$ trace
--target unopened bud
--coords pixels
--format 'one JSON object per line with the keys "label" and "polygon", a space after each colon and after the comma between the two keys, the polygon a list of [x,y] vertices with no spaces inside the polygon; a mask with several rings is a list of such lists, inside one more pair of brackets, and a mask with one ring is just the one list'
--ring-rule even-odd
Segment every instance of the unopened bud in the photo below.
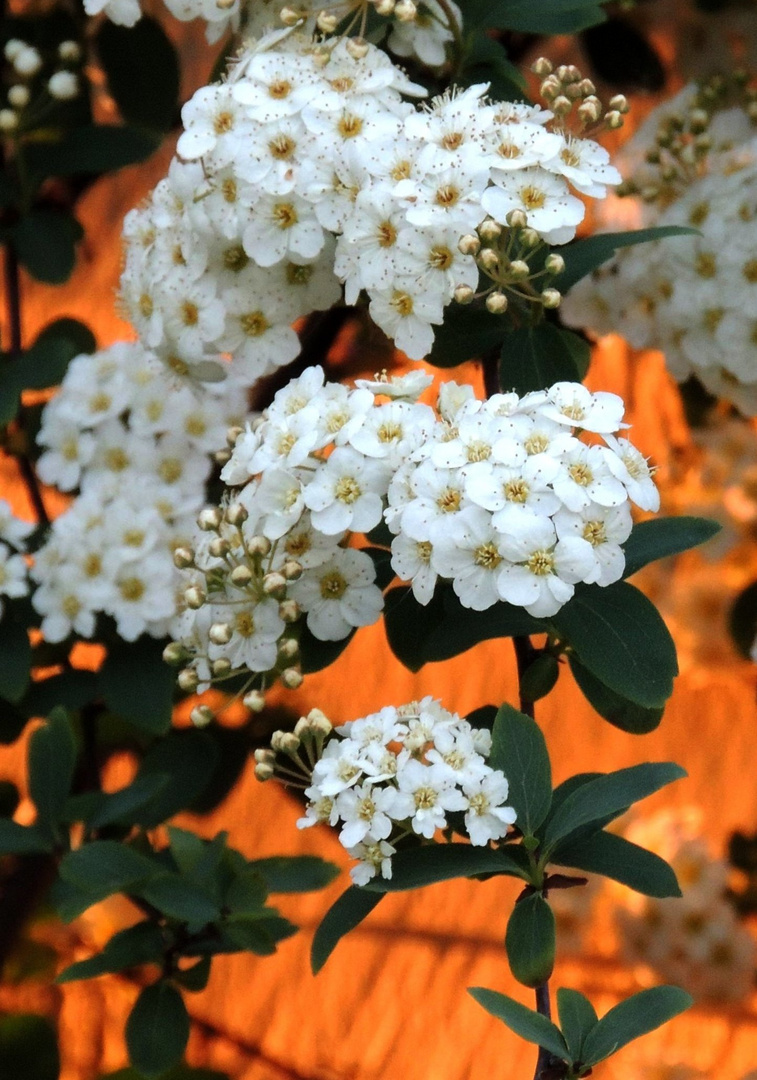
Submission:
{"label": "unopened bud", "polygon": [[225,517],[228,524],[236,527],[244,523],[248,518],[248,511],[241,503],[232,503],[227,506],[225,512]]}
{"label": "unopened bud", "polygon": [[542,79],[551,74],[553,70],[553,66],[551,62],[548,58],[541,56],[531,66],[531,71],[536,75]]}
{"label": "unopened bud", "polygon": [[561,293],[557,289],[551,288],[547,288],[541,294],[541,300],[544,307],[548,309],[554,309],[559,307],[562,299]]}
{"label": "unopened bud", "polygon": [[192,709],[190,713],[190,720],[195,727],[202,728],[206,727],[215,719],[215,715],[212,709],[204,705],[200,705]]}
{"label": "unopened bud", "polygon": [[608,128],[612,130],[616,130],[623,126],[623,118],[620,112],[616,110],[608,112],[605,116],[605,123]]}
{"label": "unopened bud", "polygon": [[267,596],[283,598],[286,592],[287,582],[285,577],[279,571],[274,571],[266,574],[263,580],[263,591]]}
{"label": "unopened bud", "polygon": [[478,254],[481,244],[479,237],[474,234],[467,234],[462,237],[458,243],[458,249],[463,255],[470,256],[474,256]]}
{"label": "unopened bud", "polygon": [[395,0],[375,0],[374,4],[376,12],[379,16],[386,17],[391,16],[393,13],[396,5]]}
{"label": "unopened bud", "polygon": [[[596,87],[590,79],[584,78],[579,81],[576,85],[579,90],[582,97],[586,98],[596,94]],[[622,95],[618,95],[620,98]]]}
{"label": "unopened bud", "polygon": [[544,79],[540,86],[540,96],[547,101],[550,101],[560,93],[561,89],[561,83],[555,76],[551,75]]}
{"label": "unopened bud", "polygon": [[294,8],[286,6],[280,10],[279,17],[282,23],[286,26],[294,26],[302,19],[302,14]]}
{"label": "unopened bud", "polygon": [[330,734],[333,729],[333,725],[326,715],[319,708],[313,708],[307,715],[307,719],[310,726],[324,736]]}
{"label": "unopened bud", "polygon": [[317,27],[323,34],[333,34],[338,25],[338,21],[337,17],[324,10],[319,13],[316,20]]}
{"label": "unopened bud", "polygon": [[685,165],[690,166],[694,165],[696,162],[696,153],[694,148],[691,144],[687,144],[682,149],[680,153],[680,159]]}
{"label": "unopened bud", "polygon": [[177,682],[181,690],[192,694],[196,690],[199,683],[199,678],[196,671],[189,667],[182,670],[177,677]]}
{"label": "unopened bud", "polygon": [[757,121],[757,101],[753,101],[748,104],[746,111],[751,121]]}
{"label": "unopened bud", "polygon": [[496,271],[500,264],[500,259],[497,253],[492,248],[486,248],[481,251],[478,261],[481,267],[490,273]]}
{"label": "unopened bud", "polygon": [[508,305],[507,297],[502,292],[493,292],[486,298],[486,305],[487,309],[490,313],[498,315],[506,312]]}
{"label": "unopened bud", "polygon": [[294,690],[300,687],[304,680],[303,675],[295,668],[286,668],[281,675],[281,683],[288,689]]}
{"label": "unopened bud", "polygon": [[162,655],[164,662],[171,665],[177,665],[185,661],[187,657],[187,653],[185,648],[180,642],[172,641],[165,646]]}
{"label": "unopened bud", "polygon": [[[253,756],[256,763],[261,763],[266,762],[273,765],[275,761],[275,753],[269,748],[259,748],[254,751]],[[259,690],[251,692],[258,694]]]}
{"label": "unopened bud", "polygon": [[412,22],[416,20],[417,16],[417,6],[413,0],[400,0],[395,4],[394,15],[397,20],[401,22]]}
{"label": "unopened bud", "polygon": [[236,0],[215,0],[216,6],[219,10],[226,11],[232,8],[236,2]]}
{"label": "unopened bud", "polygon": [[187,606],[191,609],[196,610],[202,607],[205,602],[206,598],[204,591],[198,586],[191,586],[184,591],[184,599]]}
{"label": "unopened bud", "polygon": [[363,60],[368,53],[370,45],[362,38],[352,38],[347,40],[346,48],[351,57],[356,60]]}
{"label": "unopened bud", "polygon": [[233,584],[240,588],[244,588],[249,584],[253,577],[251,570],[246,565],[240,564],[233,569],[230,575],[230,579]]}
{"label": "unopened bud", "polygon": [[552,253],[545,259],[545,268],[548,272],[548,273],[556,275],[562,273],[565,269],[565,261],[563,257],[556,253]]}
{"label": "unopened bud", "polygon": [[465,305],[471,303],[475,297],[475,292],[470,286],[461,284],[454,289],[454,298],[457,303]]}
{"label": "unopened bud", "polygon": [[212,662],[211,668],[213,676],[218,677],[224,677],[230,673],[232,669],[232,664],[227,658],[221,657]]}
{"label": "unopened bud", "polygon": [[271,547],[271,541],[266,537],[262,535],[255,535],[247,542],[247,551],[252,556],[260,556],[265,557],[270,553]]}
{"label": "unopened bud", "polygon": [[231,639],[233,633],[232,628],[229,623],[213,623],[210,628],[208,634],[210,640],[213,644],[221,646],[227,644]]}
{"label": "unopened bud", "polygon": [[520,230],[519,239],[522,245],[528,249],[537,247],[541,241],[539,234],[531,227]]}
{"label": "unopened bud", "polygon": [[628,113],[630,108],[627,98],[622,94],[617,94],[612,97],[608,103],[609,110],[620,112],[622,114]]}
{"label": "unopened bud", "polygon": [[188,569],[194,566],[194,556],[192,551],[186,547],[179,547],[174,550],[173,557],[174,565],[179,569]]}
{"label": "unopened bud", "polygon": [[509,267],[508,274],[512,278],[521,280],[528,277],[530,273],[530,268],[527,262],[521,259],[512,261]]}
{"label": "unopened bud", "polygon": [[218,466],[225,466],[231,458],[231,451],[228,449],[221,449],[213,453],[213,459]]}
{"label": "unopened bud", "polygon": [[77,62],[81,57],[81,48],[77,42],[73,40],[65,40],[58,45],[58,55],[60,59],[66,62]]}
{"label": "unopened bud", "polygon": [[571,101],[566,95],[560,93],[554,100],[551,106],[554,113],[559,116],[565,116],[569,114],[572,108],[573,103]]}
{"label": "unopened bud", "polygon": [[577,111],[579,119],[585,124],[595,123],[601,118],[601,106],[598,102],[586,100],[579,106]]}
{"label": "unopened bud", "polygon": [[261,762],[255,766],[254,772],[255,776],[259,781],[264,782],[273,778],[275,771],[273,766],[267,762]]}
{"label": "unopened bud", "polygon": [[218,531],[222,523],[222,514],[218,507],[207,507],[201,511],[197,519],[197,523],[200,529],[204,531]]}
{"label": "unopened bud", "polygon": [[228,541],[224,538],[219,536],[213,539],[208,546],[208,548],[210,555],[216,558],[223,558],[230,552],[230,546]]}
{"label": "unopened bud", "polygon": [[271,747],[275,753],[282,753],[291,756],[297,756],[301,745],[300,740],[293,732],[286,732],[279,730],[274,732],[271,738]]}
{"label": "unopened bud", "polygon": [[5,108],[0,110],[0,131],[8,133],[14,131],[18,125],[18,114],[12,109]]}
{"label": "unopened bud", "polygon": [[487,243],[493,242],[499,239],[502,233],[502,226],[492,218],[486,218],[478,228],[478,232],[481,239]]}
{"label": "unopened bud", "polygon": [[293,638],[283,638],[279,644],[278,651],[279,659],[283,661],[292,661],[298,658],[300,652],[299,643]]}
{"label": "unopened bud", "polygon": [[509,211],[506,216],[506,223],[512,228],[520,230],[527,227],[528,220],[526,212],[519,208],[514,209]]}
{"label": "unopened bud", "polygon": [[[249,710],[255,713],[261,712],[265,706],[265,698],[263,693],[259,690],[251,690],[243,696],[242,701],[243,705]],[[260,751],[256,751],[256,761],[257,759],[257,753]]]}
{"label": "unopened bud", "polygon": [[289,598],[280,602],[279,607],[279,614],[283,621],[288,624],[294,623],[300,618],[301,611],[300,607],[295,600]]}
{"label": "unopened bud", "polygon": [[30,93],[28,87],[22,84],[17,84],[10,87],[8,91],[8,102],[15,108],[23,108],[28,104],[30,97]]}
{"label": "unopened bud", "polygon": [[244,429],[239,426],[231,426],[226,433],[226,441],[230,449],[234,447],[240,435],[243,434]]}
{"label": "unopened bud", "polygon": [[303,570],[302,564],[293,559],[288,559],[283,565],[281,569],[281,573],[287,581],[296,581],[302,576]]}

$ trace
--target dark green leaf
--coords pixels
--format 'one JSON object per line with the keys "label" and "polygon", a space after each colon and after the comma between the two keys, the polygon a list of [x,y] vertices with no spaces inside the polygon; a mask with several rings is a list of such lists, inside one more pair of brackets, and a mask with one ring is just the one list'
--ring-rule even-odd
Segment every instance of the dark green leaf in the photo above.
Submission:
{"label": "dark green leaf", "polygon": [[526,326],[510,329],[503,341],[499,371],[500,385],[505,392],[515,390],[521,395],[531,391],[544,389],[560,381],[578,381],[579,375],[573,355],[561,332],[553,323],[544,320],[533,326]]}
{"label": "dark green leaf", "polygon": [[484,82],[489,84],[488,96],[498,101],[528,101],[526,82],[519,68],[508,59],[503,44],[484,33],[476,31],[468,35],[464,64],[456,83],[463,86],[469,86]]}
{"label": "dark green leaf", "polygon": [[9,745],[15,742],[26,726],[27,716],[12,704],[0,697],[0,745]]}
{"label": "dark green leaf", "polygon": [[76,850],[65,855],[59,867],[62,879],[88,895],[92,904],[114,893],[125,892],[148,880],[160,872],[159,864],[129,847],[116,841],[102,840],[91,842]]}
{"label": "dark green leaf", "polygon": [[211,968],[211,956],[205,956],[189,967],[173,971],[173,978],[183,988],[191,992],[201,992],[206,988]]}
{"label": "dark green leaf", "polygon": [[669,225],[616,233],[600,233],[571,243],[561,248],[561,253],[566,263],[566,269],[555,278],[554,285],[563,293],[568,291],[573,285],[612,257],[618,249],[670,237],[698,234],[698,230],[687,226]]}
{"label": "dark green leaf", "polygon": [[126,1026],[126,1041],[130,1059],[136,1069],[147,1078],[157,1077],[176,1064],[183,1055],[189,1035],[189,1018],[181,995],[177,989],[168,982],[161,981],[142,990],[129,1016]]}
{"label": "dark green leaf", "polygon": [[[228,1074],[201,1068],[194,1068],[184,1065],[180,1065],[165,1073],[160,1080],[230,1080]],[[125,1068],[101,1077],[100,1080],[143,1080],[142,1075],[132,1068]]]}
{"label": "dark green leaf", "polygon": [[100,671],[100,688],[108,708],[141,729],[152,734],[164,734],[170,729],[176,671],[162,660],[162,643],[144,634],[135,642],[126,642],[120,639],[109,647],[108,655]]}
{"label": "dark green leaf", "polygon": [[551,767],[544,737],[540,729],[534,720],[505,703],[498,710],[492,734],[492,748],[489,760],[491,767],[502,771],[508,779],[509,790],[507,802],[515,809],[517,815],[516,824],[525,835],[533,835],[549,813],[552,797]]}
{"label": "dark green leaf", "polygon": [[204,730],[204,734],[213,741],[217,758],[217,763],[200,795],[193,799],[189,807],[192,813],[204,815],[208,814],[217,808],[234,788],[246,765],[250,748],[248,732],[243,728],[227,728],[215,723]]}
{"label": "dark green leaf", "polygon": [[499,874],[517,877],[527,880],[527,874],[522,865],[505,850],[498,850],[461,843],[452,843],[426,846],[398,852],[392,859],[392,878],[376,877],[362,888],[366,891],[379,894],[413,889],[460,877],[471,877],[481,874]]}
{"label": "dark green leaf", "polygon": [[144,921],[115,934],[100,953],[86,960],[75,963],[66,968],[57,978],[58,984],[97,977],[106,974],[118,972],[149,963],[161,964],[166,948],[166,942],[160,929],[155,923]]}
{"label": "dark green leaf", "polygon": [[3,363],[0,367],[0,429],[11,423],[15,418],[20,406],[21,390],[17,361],[13,360],[6,361],[3,357]]}
{"label": "dark green leaf", "polygon": [[559,330],[564,344],[570,353],[577,372],[579,381],[583,380],[589,369],[591,358],[591,344],[587,339],[577,332],[561,327]]}
{"label": "dark green leaf", "polygon": [[297,927],[287,920],[275,915],[267,918],[242,914],[234,914],[224,921],[225,932],[239,949],[251,952],[257,955],[272,955],[276,950],[276,944],[297,932]]}
{"label": "dark green leaf", "polygon": [[167,831],[169,836],[171,854],[180,872],[188,877],[192,876],[194,869],[201,861],[204,855],[207,843],[194,833],[174,826],[169,826]]}
{"label": "dark green leaf", "polygon": [[550,859],[554,863],[607,877],[645,895],[658,898],[679,897],[681,893],[675,874],[671,866],[657,855],[619,836],[602,831],[577,841],[558,846]]}
{"label": "dark green leaf", "polygon": [[326,887],[340,874],[340,868],[318,857],[307,856],[273,857],[251,861],[248,865],[249,869],[254,871],[261,876],[268,891],[272,893],[291,893],[306,892]]}
{"label": "dark green leaf", "polygon": [[536,702],[549,694],[558,681],[560,668],[556,655],[545,652],[539,654],[529,665],[522,674],[520,686],[520,692],[525,701]]}
{"label": "dark green leaf", "polygon": [[0,818],[0,855],[15,854],[32,854],[41,853],[51,850],[52,845],[48,836],[34,826],[23,826],[7,818]]}
{"label": "dark green leaf", "polygon": [[691,996],[681,989],[671,986],[658,986],[639,992],[608,1011],[586,1037],[583,1049],[585,1063],[592,1066],[603,1060],[633,1040],[659,1027],[690,1007],[693,1003]]}
{"label": "dark green leaf", "polygon": [[606,686],[622,697],[646,708],[658,708],[664,705],[672,692],[673,680],[678,670],[674,643],[656,607],[635,587],[623,581],[604,587],[591,585],[577,588],[574,596],[551,620],[561,637],[567,640],[581,663]]}
{"label": "dark green leaf", "polygon": [[331,665],[345,650],[354,636],[354,630],[345,638],[339,641],[323,641],[315,637],[304,622],[299,640],[301,657],[300,664],[303,673],[308,674],[321,670]]}
{"label": "dark green leaf", "polygon": [[53,837],[58,835],[58,823],[62,820],[65,803],[71,788],[77,755],[75,739],[65,710],[59,709],[53,712],[46,724],[36,730],[30,740],[28,756],[29,794],[37,810],[37,826]]}
{"label": "dark green leaf", "polygon": [[432,365],[443,368],[455,367],[467,360],[482,357],[501,345],[507,331],[507,323],[502,316],[493,315],[481,304],[476,303],[466,306],[452,304],[446,310],[443,324],[435,328],[434,344],[427,360]]}
{"label": "dark green leaf", "polygon": [[561,34],[571,34],[600,22],[606,18],[601,6],[604,0],[541,0],[538,5],[529,0],[466,0],[465,13],[465,27],[481,26],[487,29],[500,29],[544,35]]}
{"label": "dark green leaf", "polygon": [[588,1034],[596,1025],[599,1020],[592,1004],[583,994],[576,990],[564,988],[559,988],[556,994],[557,1006],[561,1030],[569,1049],[572,1060],[576,1062],[582,1061],[583,1045]]}
{"label": "dark green leaf", "polygon": [[757,636],[757,581],[741,592],[734,603],[729,616],[729,626],[730,632],[742,656],[747,659],[752,659],[751,651]]}
{"label": "dark green leaf", "polygon": [[189,923],[193,927],[197,929],[219,918],[220,912],[217,906],[204,892],[189,881],[177,874],[163,873],[153,877],[135,889],[140,896],[168,917]]}
{"label": "dark green leaf", "polygon": [[29,685],[32,654],[28,634],[25,628],[14,621],[6,615],[0,624],[2,635],[2,647],[0,651],[0,696],[15,704],[20,701]]}
{"label": "dark green leaf", "polygon": [[77,918],[91,906],[93,902],[91,895],[84,890],[58,877],[54,880],[50,890],[49,897],[52,904],[59,917],[66,923],[70,922]]}
{"label": "dark green leaf", "polygon": [[5,818],[10,819],[15,812],[20,802],[20,795],[17,787],[13,782],[6,780],[0,780],[0,818]]}
{"label": "dark green leaf", "polygon": [[106,21],[101,24],[96,40],[97,49],[107,81],[108,88],[126,122],[165,133],[178,121],[179,65],[176,51],[159,23],[149,16],[144,15],[135,26],[128,28]]}
{"label": "dark green leaf", "polygon": [[381,548],[367,547],[362,549],[373,561],[376,571],[375,583],[382,591],[386,589],[391,582],[396,578],[396,574],[391,565],[391,553],[387,550]]}
{"label": "dark green leaf", "polygon": [[589,58],[594,72],[612,88],[630,92],[634,91],[659,92],[665,87],[667,76],[666,68],[648,38],[632,23],[616,16],[602,25],[591,28],[583,35],[582,45]]}
{"label": "dark green leaf", "polygon": [[45,717],[57,704],[74,711],[97,697],[97,677],[94,672],[72,669],[42,680],[33,682],[23,700],[23,708],[28,717]]}
{"label": "dark green leaf", "polygon": [[624,546],[626,562],[624,577],[628,578],[649,563],[690,549],[704,543],[716,535],[722,528],[718,522],[702,518],[686,516],[659,518],[636,524]]}
{"label": "dark green leaf", "polygon": [[506,1024],[509,1028],[526,1041],[543,1047],[560,1060],[569,1060],[569,1052],[562,1034],[555,1024],[540,1014],[526,1007],[506,995],[484,988],[477,987],[467,989],[472,997],[489,1013]]}
{"label": "dark green leaf", "polygon": [[88,822],[91,827],[98,828],[115,823],[126,824],[143,824],[141,810],[167,788],[171,780],[170,776],[158,773],[138,775],[131,784],[116,792],[103,795],[100,803]]}
{"label": "dark green leaf", "polygon": [[17,250],[19,261],[30,274],[39,281],[50,284],[61,284],[70,278],[76,259],[76,245],[83,235],[83,231],[77,220],[69,213],[47,208],[35,208],[22,217],[12,230],[13,242]]}
{"label": "dark green leaf", "polygon": [[417,671],[426,663],[444,660],[460,654],[482,641],[494,638],[527,635],[544,632],[545,626],[522,609],[506,603],[497,603],[483,613],[462,607],[449,584],[439,585],[429,605],[418,604],[409,587],[403,586],[393,588],[386,594],[384,615],[387,636],[391,649],[400,661],[412,671]]}
{"label": "dark green leaf", "polygon": [[618,728],[631,734],[647,734],[658,727],[664,713],[664,708],[645,708],[620,696],[608,688],[590,672],[572,654],[568,657],[571,670],[581,691],[598,714]]}
{"label": "dark green leaf", "polygon": [[662,762],[636,765],[604,775],[583,784],[575,790],[563,801],[547,824],[544,836],[545,847],[551,849],[561,840],[585,825],[591,824],[630,806],[676,780],[686,776],[686,771],[674,763]]}
{"label": "dark green leaf", "polygon": [[555,957],[555,917],[549,904],[540,893],[532,893],[517,902],[508,921],[505,942],[509,963],[514,977],[524,985],[534,988],[546,984],[552,973]]}
{"label": "dark green leaf", "polygon": [[373,892],[351,885],[330,908],[316,930],[311,947],[311,966],[313,974],[317,974],[324,965],[340,940],[348,933],[359,925],[377,906],[385,894]]}
{"label": "dark green leaf", "polygon": [[265,905],[268,895],[268,891],[265,880],[254,865],[250,866],[233,881],[227,891],[224,901],[224,907],[235,913],[247,915],[262,914],[265,909]]}
{"label": "dark green leaf", "polygon": [[22,384],[24,388],[43,389],[58,385],[63,379],[70,361],[77,355],[93,352],[96,346],[95,338],[90,330],[82,323],[70,318],[60,318],[49,324],[40,332],[35,341],[22,358],[23,367]]}
{"label": "dark green leaf", "polygon": [[60,1063],[55,1030],[49,1021],[43,1017],[29,1014],[6,1015],[0,1018],[0,1076],[9,1080],[59,1080]]}
{"label": "dark green leaf", "polygon": [[185,729],[172,731],[153,745],[147,753],[141,764],[139,776],[159,774],[170,777],[170,783],[139,809],[139,823],[147,828],[153,828],[192,804],[203,791],[213,772],[217,759],[217,751],[214,741],[205,732]]}
{"label": "dark green leaf", "polygon": [[39,177],[97,174],[113,171],[144,160],[156,150],[160,142],[156,136],[129,126],[92,124],[74,128],[66,133],[60,141],[37,144],[29,148],[28,155],[30,171]]}

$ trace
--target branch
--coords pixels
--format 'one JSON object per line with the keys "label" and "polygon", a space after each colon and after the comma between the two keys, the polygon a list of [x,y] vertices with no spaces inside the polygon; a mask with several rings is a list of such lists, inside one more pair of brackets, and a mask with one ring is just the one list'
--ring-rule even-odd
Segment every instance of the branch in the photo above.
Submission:
{"label": "branch", "polygon": [[[551,1004],[550,997],[549,984],[548,982],[535,989],[536,1005],[536,1011],[551,1021]],[[534,1080],[540,1080],[544,1069],[549,1066],[551,1059],[551,1055],[549,1051],[540,1046],[534,1076]]]}

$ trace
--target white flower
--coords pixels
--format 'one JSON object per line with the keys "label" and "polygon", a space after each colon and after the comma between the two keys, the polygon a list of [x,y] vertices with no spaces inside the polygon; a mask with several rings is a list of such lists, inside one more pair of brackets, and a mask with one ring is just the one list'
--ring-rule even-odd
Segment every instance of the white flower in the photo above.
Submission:
{"label": "white flower", "polygon": [[546,401],[538,410],[541,415],[558,423],[602,434],[610,434],[625,426],[623,422],[624,405],[622,399],[614,394],[602,391],[593,393],[578,383],[561,382],[553,385],[548,392]]}
{"label": "white flower", "polygon": [[438,575],[432,564],[433,545],[427,540],[416,540],[404,535],[399,535],[392,540],[391,550],[392,554],[391,565],[400,578],[411,583],[413,593],[418,602],[425,605],[429,603],[434,593]]}
{"label": "white flower", "polygon": [[490,771],[478,781],[463,783],[463,790],[468,800],[468,807],[465,817],[466,829],[474,846],[484,846],[491,840],[497,840],[507,835],[508,828],[516,821],[516,814],[512,807],[503,806],[508,794],[508,784],[502,772],[498,770]]}
{"label": "white flower", "polygon": [[548,243],[567,243],[575,234],[575,228],[583,219],[585,211],[583,203],[570,193],[564,180],[537,166],[513,172],[502,172],[495,178],[495,184],[487,189],[481,197],[482,209],[500,223],[505,223],[508,212],[516,209],[525,211],[529,226],[536,230]]}
{"label": "white flower", "polygon": [[369,625],[377,620],[383,607],[383,598],[375,583],[375,568],[369,556],[359,551],[338,549],[330,560],[307,572],[292,587],[292,595],[307,613],[307,624],[312,633],[321,640],[340,640],[347,636],[354,627]]}
{"label": "white flower", "polygon": [[350,447],[337,447],[306,488],[303,495],[304,503],[311,511],[311,519],[314,526],[327,535],[338,535],[348,529],[359,532],[368,532],[380,522],[382,513],[382,501],[380,493],[386,487],[386,473],[382,464],[368,459]]}
{"label": "white flower", "polygon": [[632,518],[628,503],[609,508],[593,504],[584,508],[577,514],[565,509],[560,510],[553,518],[559,539],[576,535],[592,545],[596,568],[582,579],[586,582],[606,586],[620,579],[625,569],[625,556],[621,546],[629,537],[632,527]]}
{"label": "white flower", "polygon": [[11,553],[11,549],[5,543],[0,543],[0,617],[2,617],[3,607],[2,597],[17,598],[27,594],[28,590],[26,561],[22,555]]}
{"label": "white flower", "polygon": [[609,435],[604,437],[611,451],[616,453],[607,455],[607,464],[612,472],[624,485],[632,501],[643,510],[658,511],[660,504],[660,495],[653,479],[653,472],[644,456],[626,439],[618,439]]}
{"label": "white flower", "polygon": [[209,658],[226,657],[234,668],[246,668],[253,671],[265,671],[275,666],[277,657],[277,643],[285,627],[284,623],[279,614],[277,601],[263,600],[254,606],[248,602],[218,611],[222,620],[227,622],[232,629],[231,641],[222,646],[216,646],[211,642],[208,649]]}
{"label": "white flower", "polygon": [[359,886],[365,885],[380,873],[384,879],[391,879],[392,875],[391,857],[396,853],[396,849],[384,839],[373,843],[360,843],[348,851],[353,858],[360,860],[357,866],[351,868],[350,875],[354,885]]}
{"label": "white flower", "polygon": [[374,396],[385,396],[395,400],[403,400],[415,403],[420,396],[433,382],[433,376],[421,370],[417,369],[402,375],[393,375],[389,376],[385,373],[377,374],[373,380],[363,379],[357,379],[355,383],[356,387],[369,390]]}
{"label": "white flower", "polygon": [[428,766],[412,758],[399,765],[396,778],[398,787],[393,813],[398,820],[409,819],[414,832],[428,839],[433,838],[435,832],[446,827],[446,811],[467,810],[468,801],[464,795],[447,781],[433,765]]}
{"label": "white flower", "polygon": [[556,613],[573,595],[575,583],[592,574],[595,564],[591,543],[583,538],[572,536],[557,541],[554,527],[548,519],[529,514],[518,514],[516,530],[501,539],[502,551],[512,563],[503,567],[498,579],[499,590],[501,598],[526,609],[531,614],[537,617],[547,617]]}
{"label": "white flower", "polygon": [[372,841],[387,840],[393,828],[390,816],[395,798],[394,789],[377,787],[367,784],[356,785],[341,792],[337,797],[337,807],[340,818],[343,823],[339,838],[344,847],[351,849],[368,838]]}
{"label": "white flower", "polygon": [[8,503],[0,499],[0,539],[20,551],[24,549],[26,540],[34,530],[34,524],[22,520],[14,516]]}

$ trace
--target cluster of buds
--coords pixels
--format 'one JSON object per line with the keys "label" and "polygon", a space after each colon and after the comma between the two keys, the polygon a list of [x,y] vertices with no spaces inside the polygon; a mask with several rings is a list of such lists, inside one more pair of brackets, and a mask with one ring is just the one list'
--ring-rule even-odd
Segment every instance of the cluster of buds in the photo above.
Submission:
{"label": "cluster of buds", "polygon": [[265,781],[275,777],[287,785],[305,789],[308,785],[316,762],[322,755],[325,743],[332,733],[333,725],[320,709],[314,708],[307,715],[299,719],[293,732],[278,730],[272,734],[270,748],[257,749],[254,754],[256,779]]}
{"label": "cluster of buds", "polygon": [[0,131],[7,134],[18,132],[20,127],[31,127],[49,106],[51,98],[56,101],[69,101],[79,94],[79,78],[74,68],[81,62],[81,49],[77,42],[70,40],[62,41],[56,48],[53,73],[46,77],[41,92],[34,93],[34,82],[45,67],[45,59],[36,47],[20,39],[12,38],[5,43],[3,51],[5,59],[10,65],[8,76],[7,105],[0,109]]}
{"label": "cluster of buds", "polygon": [[625,95],[619,94],[614,96],[605,107],[597,95],[593,82],[583,76],[580,70],[572,64],[555,67],[547,57],[541,57],[534,62],[531,69],[541,80],[539,91],[541,98],[559,120],[566,125],[574,119],[578,124],[582,133],[587,134],[587,129],[597,130],[603,128],[614,130],[623,126],[623,116],[630,110]]}

